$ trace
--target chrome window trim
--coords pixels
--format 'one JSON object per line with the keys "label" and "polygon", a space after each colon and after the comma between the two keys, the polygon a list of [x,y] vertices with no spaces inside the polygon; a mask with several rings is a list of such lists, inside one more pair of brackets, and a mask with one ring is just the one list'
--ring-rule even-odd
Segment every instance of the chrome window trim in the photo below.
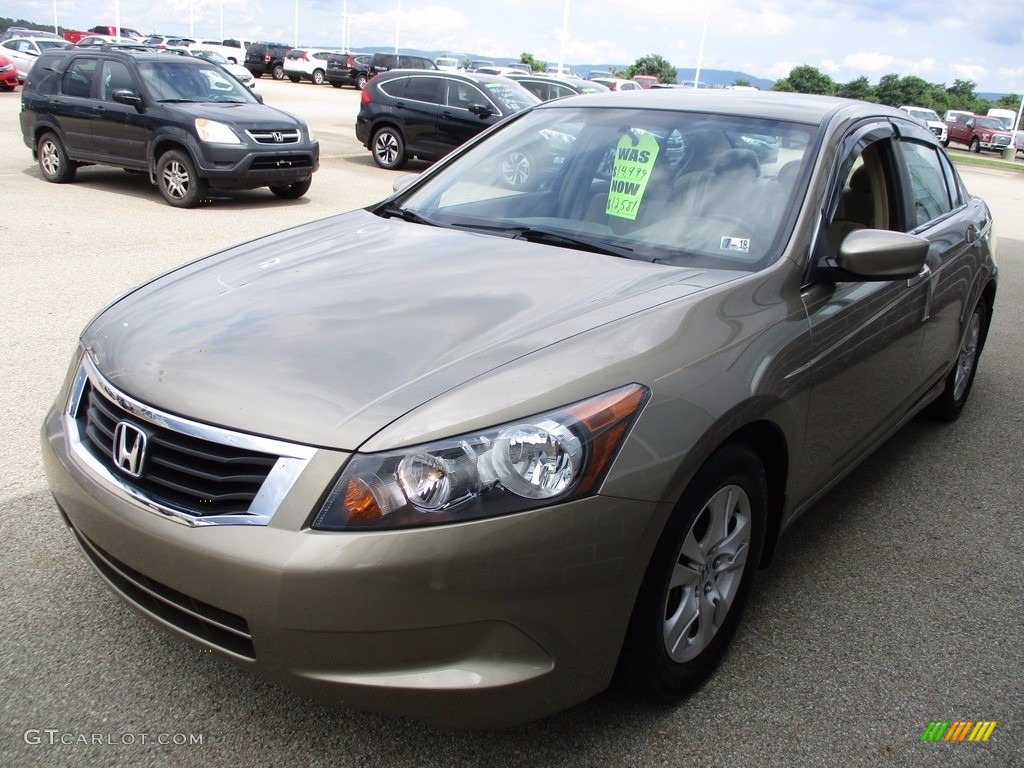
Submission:
{"label": "chrome window trim", "polygon": [[[148,511],[189,527],[236,525],[265,526],[269,524],[284,498],[315,454],[316,448],[242,433],[189,420],[151,408],[117,389],[103,377],[90,355],[86,353],[82,357],[71,386],[63,417],[70,455],[81,465],[99,478],[119,497],[142,506]],[[245,513],[217,515],[201,517],[164,505],[124,482],[95,457],[87,448],[76,417],[87,380],[120,407],[138,419],[181,434],[215,443],[278,456],[277,460]]]}

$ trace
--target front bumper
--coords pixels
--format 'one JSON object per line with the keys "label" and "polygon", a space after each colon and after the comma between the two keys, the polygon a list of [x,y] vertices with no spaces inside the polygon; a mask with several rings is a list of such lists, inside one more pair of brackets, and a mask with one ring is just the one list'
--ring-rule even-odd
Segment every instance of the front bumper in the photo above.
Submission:
{"label": "front bumper", "polygon": [[288,148],[257,147],[246,144],[240,146],[232,145],[200,144],[195,151],[198,163],[197,174],[209,182],[210,187],[225,189],[253,189],[270,185],[285,185],[304,180],[313,174],[319,167],[319,143],[314,141]]}
{"label": "front bumper", "polygon": [[70,447],[61,407],[52,409],[43,428],[43,458],[50,487],[67,523],[95,568],[122,599],[163,628],[295,690],[362,709],[408,715],[441,727],[491,728],[511,725],[547,715],[590,697],[608,685],[650,549],[650,529],[657,505],[598,497],[556,507],[463,524],[386,532],[328,533],[311,530],[308,523],[347,455],[319,449],[266,525],[183,526],[124,496],[81,462]]}

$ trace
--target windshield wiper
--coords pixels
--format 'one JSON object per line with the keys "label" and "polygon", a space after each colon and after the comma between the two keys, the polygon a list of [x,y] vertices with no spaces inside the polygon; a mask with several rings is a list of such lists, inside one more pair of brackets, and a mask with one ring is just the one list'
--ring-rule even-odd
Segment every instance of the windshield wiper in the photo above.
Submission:
{"label": "windshield wiper", "polygon": [[172,98],[170,99],[163,99],[159,100],[159,103],[203,103],[199,100],[195,99]]}
{"label": "windshield wiper", "polygon": [[409,209],[403,208],[394,204],[389,204],[373,210],[373,213],[384,218],[389,218],[398,217],[408,222],[432,226],[437,226],[437,225]]}
{"label": "windshield wiper", "polygon": [[625,246],[616,245],[602,240],[582,237],[544,228],[527,226],[498,226],[462,223],[454,223],[453,227],[472,229],[507,234],[512,238],[550,245],[574,247],[589,252],[633,259],[638,258],[633,249]]}

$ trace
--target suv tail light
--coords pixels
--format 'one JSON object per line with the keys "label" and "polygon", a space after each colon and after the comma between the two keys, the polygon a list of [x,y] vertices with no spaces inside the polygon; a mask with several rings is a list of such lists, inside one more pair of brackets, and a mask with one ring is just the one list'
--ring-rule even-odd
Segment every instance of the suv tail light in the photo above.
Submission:
{"label": "suv tail light", "polygon": [[364,87],[361,92],[360,101],[361,105],[370,104],[372,101],[370,94],[370,90],[368,87]]}
{"label": "suv tail light", "polygon": [[264,63],[270,62],[271,58],[272,57],[268,54],[264,54],[263,59]]}
{"label": "suv tail light", "polygon": [[302,59],[304,61],[311,61],[311,59],[307,52],[303,54]]}

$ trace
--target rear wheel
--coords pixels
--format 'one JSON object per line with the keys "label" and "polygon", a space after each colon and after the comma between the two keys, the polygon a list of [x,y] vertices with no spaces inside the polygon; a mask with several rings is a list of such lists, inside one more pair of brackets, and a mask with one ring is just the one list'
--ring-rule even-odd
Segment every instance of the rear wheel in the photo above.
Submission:
{"label": "rear wheel", "polygon": [[47,132],[40,137],[37,147],[38,164],[43,175],[46,180],[55,183],[67,183],[73,181],[77,170],[77,165],[69,159],[59,138],[53,132]]}
{"label": "rear wheel", "polygon": [[206,194],[208,186],[206,181],[198,177],[193,162],[186,152],[179,150],[171,150],[161,156],[157,165],[157,182],[161,193],[167,203],[175,207],[190,208],[199,203]]}
{"label": "rear wheel", "polygon": [[730,443],[717,450],[694,476],[661,536],[644,577],[622,649],[618,672],[620,680],[633,695],[657,703],[674,703],[703,683],[722,657],[736,629],[762,554],[767,514],[767,488],[765,470],[756,452],[746,443]]}
{"label": "rear wheel", "polygon": [[311,185],[311,176],[303,180],[289,185],[281,186],[271,185],[269,188],[274,195],[281,199],[297,199],[302,197],[309,189]]}
{"label": "rear wheel", "polygon": [[385,127],[377,131],[371,142],[371,151],[374,161],[379,167],[390,170],[396,170],[404,167],[407,161],[403,137],[395,128]]}
{"label": "rear wheel", "polygon": [[322,85],[325,78],[325,74],[323,70],[317,69],[312,74],[312,80],[313,84],[318,85]]}
{"label": "rear wheel", "polygon": [[980,300],[976,306],[968,323],[955,364],[946,379],[943,393],[929,406],[929,413],[941,421],[953,421],[959,416],[967,401],[977,369],[977,364],[986,333],[988,318],[988,309],[985,300]]}

